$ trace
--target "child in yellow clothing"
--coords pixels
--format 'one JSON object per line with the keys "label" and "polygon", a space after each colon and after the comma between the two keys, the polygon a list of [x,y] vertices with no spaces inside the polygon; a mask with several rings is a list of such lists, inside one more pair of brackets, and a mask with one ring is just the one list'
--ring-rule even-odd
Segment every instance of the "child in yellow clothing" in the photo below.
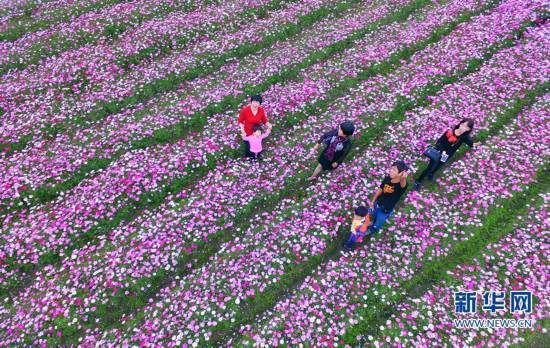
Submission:
{"label": "child in yellow clothing", "polygon": [[348,240],[345,244],[344,249],[348,251],[353,250],[353,247],[356,242],[362,242],[362,237],[365,236],[367,229],[370,225],[371,221],[368,208],[364,206],[360,206],[355,209],[353,218],[351,226],[351,232],[350,236]]}

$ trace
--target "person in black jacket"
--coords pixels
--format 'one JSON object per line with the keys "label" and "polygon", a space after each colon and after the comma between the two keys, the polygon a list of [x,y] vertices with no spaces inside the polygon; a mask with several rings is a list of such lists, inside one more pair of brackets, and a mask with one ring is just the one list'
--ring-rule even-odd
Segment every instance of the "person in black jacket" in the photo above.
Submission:
{"label": "person in black jacket", "polygon": [[463,143],[466,143],[471,149],[474,144],[470,135],[474,126],[474,120],[467,118],[463,118],[457,125],[450,129],[447,129],[437,141],[434,148],[441,152],[441,158],[438,162],[431,159],[428,166],[415,181],[413,188],[415,190],[419,190],[423,179],[427,176],[429,180],[433,180],[434,173],[441,168],[442,165],[450,159]]}
{"label": "person in black jacket", "polygon": [[355,129],[354,124],[350,121],[343,121],[337,129],[332,130],[324,134],[318,141],[314,148],[316,152],[322,142],[326,146],[318,159],[319,164],[312,175],[308,180],[312,180],[316,178],[322,170],[332,170],[338,167],[342,162],[351,148],[351,136]]}

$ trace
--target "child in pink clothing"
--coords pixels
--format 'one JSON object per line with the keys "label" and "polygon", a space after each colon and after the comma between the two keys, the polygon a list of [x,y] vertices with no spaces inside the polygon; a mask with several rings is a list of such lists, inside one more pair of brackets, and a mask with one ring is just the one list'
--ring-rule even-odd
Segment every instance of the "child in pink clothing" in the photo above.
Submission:
{"label": "child in pink clothing", "polygon": [[253,131],[252,135],[247,136],[244,130],[241,134],[243,140],[248,141],[250,146],[250,150],[246,152],[246,157],[254,159],[259,159],[262,152],[263,151],[262,146],[262,140],[267,137],[270,133],[272,127],[269,123],[268,128],[265,132],[262,132],[262,125],[253,125]]}

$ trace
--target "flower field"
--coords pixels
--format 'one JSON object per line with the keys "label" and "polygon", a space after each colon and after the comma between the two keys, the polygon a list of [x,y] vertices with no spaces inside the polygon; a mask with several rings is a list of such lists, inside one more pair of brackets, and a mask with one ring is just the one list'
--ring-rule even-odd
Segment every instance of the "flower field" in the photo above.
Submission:
{"label": "flower field", "polygon": [[[548,2],[540,0],[363,0],[261,0],[257,1],[119,0],[44,1],[24,0],[0,4],[0,346],[335,347],[532,347],[548,340],[549,299],[548,269],[550,119]],[[395,160],[409,163],[408,188],[385,226],[348,252],[343,249],[355,207],[368,203]],[[463,145],[434,179],[415,192],[411,184],[428,163],[423,150],[463,117],[475,120],[473,148]],[[260,94],[273,132],[265,140],[262,162],[244,160],[237,118],[251,94]],[[475,314],[456,313],[454,292],[471,292],[510,291],[530,291],[534,307],[530,313],[490,312],[479,307]],[[313,181],[307,181],[318,162],[314,146],[321,135],[346,120],[354,121],[353,147],[341,165]],[[533,327],[459,328],[455,319],[533,320]]]}

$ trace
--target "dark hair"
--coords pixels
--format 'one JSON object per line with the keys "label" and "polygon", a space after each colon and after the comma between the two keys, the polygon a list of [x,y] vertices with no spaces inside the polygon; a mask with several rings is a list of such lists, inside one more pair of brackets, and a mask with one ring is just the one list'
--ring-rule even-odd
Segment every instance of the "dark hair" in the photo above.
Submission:
{"label": "dark hair", "polygon": [[252,101],[256,101],[261,104],[263,100],[261,95],[259,94],[255,94],[257,95],[252,95],[251,98],[251,103]]}
{"label": "dark hair", "polygon": [[403,161],[402,160],[398,160],[394,162],[393,162],[392,166],[396,166],[398,170],[399,173],[403,172],[404,170],[408,170],[409,168],[407,164]]}
{"label": "dark hair", "polygon": [[254,124],[252,129],[253,131],[254,132],[259,131],[263,131],[263,129],[262,125],[256,124]]}
{"label": "dark hair", "polygon": [[340,124],[340,128],[341,128],[343,133],[347,136],[349,136],[353,134],[355,129],[353,122],[349,121],[345,121]]}
{"label": "dark hair", "polygon": [[361,217],[365,217],[368,213],[368,208],[364,206],[359,206],[354,210],[355,214]]}
{"label": "dark hair", "polygon": [[462,134],[470,134],[470,133],[473,129],[475,122],[472,118],[463,118],[459,123],[452,128],[453,132],[460,127],[461,124],[466,123],[467,123],[467,125],[470,129],[470,130]]}

